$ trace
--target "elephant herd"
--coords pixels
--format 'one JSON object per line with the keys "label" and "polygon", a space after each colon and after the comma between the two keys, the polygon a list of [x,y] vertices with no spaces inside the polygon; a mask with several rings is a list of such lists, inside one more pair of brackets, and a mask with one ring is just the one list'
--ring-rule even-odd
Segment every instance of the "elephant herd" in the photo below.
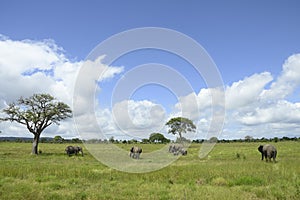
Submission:
{"label": "elephant herd", "polygon": [[[183,155],[187,155],[187,150],[184,149],[181,145],[173,144],[169,146],[169,152],[172,153],[174,154],[172,155],[179,155],[179,154]],[[130,157],[134,159],[140,159],[140,155],[142,152],[142,148],[136,146],[132,146],[134,147],[131,147],[129,154]]]}
{"label": "elephant herd", "polygon": [[[258,148],[258,150],[261,154],[261,160],[264,160],[265,157],[266,162],[271,161],[276,162],[277,150],[275,146],[268,144],[264,144],[266,145],[260,145]],[[182,145],[175,144],[171,144],[169,147],[169,153],[171,153],[174,155],[179,155],[179,154],[183,155],[187,155],[187,150],[184,149]],[[70,156],[73,154],[78,155],[76,154],[81,153],[82,157],[84,155],[83,152],[82,148],[78,146],[67,146],[65,150],[68,156]],[[129,154],[130,157],[134,159],[140,159],[140,155],[142,152],[142,148],[136,146],[132,146],[134,147],[131,147]]]}
{"label": "elephant herd", "polygon": [[[260,145],[257,150],[261,153],[262,157],[262,161],[265,157],[266,162],[270,161],[273,159],[274,162],[276,162],[277,150],[275,146],[268,144],[264,145]],[[184,156],[185,155],[187,155],[187,150],[182,147],[184,146],[177,144],[171,144],[169,147],[169,153],[171,153],[174,155],[178,155],[180,154]],[[134,146],[130,149],[130,154],[129,154],[131,158],[139,159],[142,152],[142,148]]]}
{"label": "elephant herd", "polygon": [[[258,147],[258,151],[260,152],[262,156],[262,161],[265,157],[265,159],[267,162],[272,160],[272,158],[274,162],[276,162],[277,150],[273,145],[267,144],[265,145],[261,145]],[[175,144],[171,144],[169,147],[169,153],[173,153],[173,155],[177,155],[181,154],[182,155],[187,155],[187,150],[184,149],[182,145]],[[130,148],[130,154],[129,154],[131,158],[139,159],[142,152],[142,148],[134,146]]]}
{"label": "elephant herd", "polygon": [[184,149],[182,145],[177,144],[173,144],[169,146],[169,153],[173,153],[173,155],[179,155],[179,154],[183,155],[187,155],[187,150]]}

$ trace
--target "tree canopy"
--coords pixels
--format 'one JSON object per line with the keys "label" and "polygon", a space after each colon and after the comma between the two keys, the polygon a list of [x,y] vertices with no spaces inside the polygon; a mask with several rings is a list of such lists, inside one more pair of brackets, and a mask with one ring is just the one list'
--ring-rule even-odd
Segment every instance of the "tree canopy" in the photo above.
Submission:
{"label": "tree canopy", "polygon": [[3,109],[2,112],[7,116],[1,119],[1,121],[7,121],[16,122],[20,124],[25,125],[27,128],[34,136],[32,151],[32,154],[38,154],[38,144],[41,133],[49,126],[52,124],[56,124],[58,125],[60,121],[72,116],[72,112],[69,106],[62,102],[56,100],[55,98],[48,94],[35,94],[27,98],[21,97],[18,99],[16,103],[10,103],[7,108]]}
{"label": "tree canopy", "polygon": [[156,142],[165,143],[170,141],[166,138],[165,138],[163,134],[159,133],[152,133],[149,138],[149,141],[152,142]]}
{"label": "tree canopy", "polygon": [[193,132],[195,132],[196,128],[196,127],[192,121],[190,119],[182,117],[177,117],[169,120],[166,124],[169,128],[168,133],[174,134],[175,135],[179,135],[180,140],[182,137],[182,133]]}

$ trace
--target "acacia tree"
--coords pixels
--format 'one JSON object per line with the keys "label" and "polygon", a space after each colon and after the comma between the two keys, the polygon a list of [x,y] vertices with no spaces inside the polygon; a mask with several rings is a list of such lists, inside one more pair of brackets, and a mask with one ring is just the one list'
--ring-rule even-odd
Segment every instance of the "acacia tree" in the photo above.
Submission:
{"label": "acacia tree", "polygon": [[6,114],[6,117],[2,118],[1,117],[1,121],[7,121],[16,122],[20,124],[25,125],[27,128],[34,136],[32,147],[32,154],[38,154],[38,147],[39,139],[41,134],[46,128],[52,124],[56,124],[58,125],[61,120],[68,118],[72,116],[72,112],[69,106],[62,102],[57,101],[55,98],[48,94],[34,94],[33,96],[26,98],[20,97],[16,103],[10,103],[8,107],[1,111]]}
{"label": "acacia tree", "polygon": [[166,124],[169,128],[168,133],[170,133],[176,135],[178,134],[180,139],[181,142],[182,140],[182,133],[193,132],[195,132],[196,128],[196,127],[193,122],[189,119],[182,117],[177,117],[169,120]]}

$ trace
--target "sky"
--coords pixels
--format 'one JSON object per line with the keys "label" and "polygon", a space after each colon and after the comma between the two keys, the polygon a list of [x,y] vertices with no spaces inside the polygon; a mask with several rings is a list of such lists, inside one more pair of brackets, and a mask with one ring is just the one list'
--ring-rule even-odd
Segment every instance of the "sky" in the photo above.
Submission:
{"label": "sky", "polygon": [[[230,139],[243,138],[248,135],[256,138],[269,137],[300,137],[300,86],[300,23],[299,2],[295,0],[277,1],[186,1],[34,1],[0,0],[0,110],[21,96],[29,96],[35,93],[48,93],[71,106],[74,111],[74,118],[47,128],[42,136],[49,137],[59,135],[65,138],[79,137],[84,138],[113,137],[119,139],[137,139],[148,138],[152,132],[161,132],[167,137],[174,139],[167,131],[165,124],[172,117],[182,116],[190,118],[197,126],[196,134],[189,134],[185,136],[194,139],[215,136],[221,139]],[[215,78],[221,77],[223,85],[219,87],[210,85],[204,72],[198,70],[190,62],[179,55],[160,49],[146,48],[127,52],[108,63],[110,52],[103,52],[100,45],[129,30],[149,30],[144,27],[156,27],[156,30],[169,30],[191,39],[202,47],[205,59],[219,72]],[[24,127],[15,123],[0,123],[1,136],[12,136],[33,137]],[[134,45],[140,38],[136,36],[136,40],[121,41],[113,50]],[[184,50],[183,42],[175,40],[168,45],[181,46]],[[161,42],[168,41],[169,37],[164,37]],[[187,55],[194,52],[187,50]]]}

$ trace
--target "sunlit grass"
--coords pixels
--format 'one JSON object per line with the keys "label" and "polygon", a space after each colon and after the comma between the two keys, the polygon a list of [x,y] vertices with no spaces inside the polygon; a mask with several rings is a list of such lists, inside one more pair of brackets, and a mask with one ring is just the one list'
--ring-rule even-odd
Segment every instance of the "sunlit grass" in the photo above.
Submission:
{"label": "sunlit grass", "polygon": [[[140,174],[134,174],[122,172],[111,169],[97,161],[84,149],[85,156],[67,156],[64,151],[67,144],[39,144],[43,154],[36,156],[30,155],[31,144],[25,143],[0,143],[0,199],[300,199],[300,142],[279,142],[275,144],[278,150],[278,163],[267,163],[260,160],[260,154],[257,150],[259,143],[239,143],[217,144],[211,153],[204,159],[200,160],[198,156],[201,145],[193,143],[188,150],[188,155],[180,158],[169,166],[158,171]],[[162,145],[144,144],[142,146],[145,152],[150,152],[162,148]],[[129,149],[131,145],[120,144],[120,148]]]}

